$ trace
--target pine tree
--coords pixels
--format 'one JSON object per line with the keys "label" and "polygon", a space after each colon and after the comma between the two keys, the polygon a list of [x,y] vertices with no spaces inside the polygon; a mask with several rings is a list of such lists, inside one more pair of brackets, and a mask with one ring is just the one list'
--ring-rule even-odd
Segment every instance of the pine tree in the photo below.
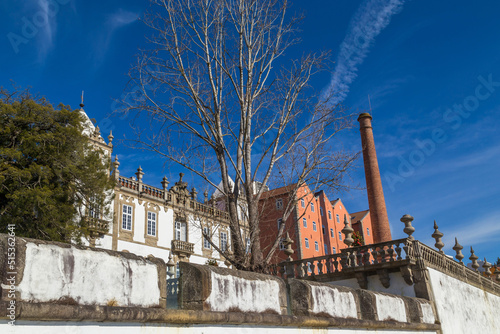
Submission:
{"label": "pine tree", "polygon": [[55,109],[46,99],[35,97],[26,90],[11,93],[0,87],[0,231],[5,232],[8,224],[15,224],[16,235],[40,239],[65,242],[80,241],[82,237],[87,237],[92,229],[91,220],[85,218],[86,207],[102,208],[99,215],[106,215],[113,183],[108,170],[109,160],[100,152],[91,147],[89,140],[82,132],[83,117],[79,112],[71,110],[68,106],[60,105]]}

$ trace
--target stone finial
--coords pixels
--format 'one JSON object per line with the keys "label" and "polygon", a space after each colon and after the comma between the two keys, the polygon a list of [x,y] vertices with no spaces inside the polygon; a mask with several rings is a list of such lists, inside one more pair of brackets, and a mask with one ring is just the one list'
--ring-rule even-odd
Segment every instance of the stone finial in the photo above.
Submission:
{"label": "stone finial", "polygon": [[175,273],[175,268],[174,270],[175,265],[172,259],[172,254],[170,253],[168,258],[168,262],[166,263],[167,269],[167,273],[169,277],[172,277]]}
{"label": "stone finial", "polygon": [[180,183],[183,182],[182,179],[184,175],[185,174],[181,172],[180,174],[179,172],[179,178],[180,176],[179,181]]}
{"label": "stone finial", "polygon": [[415,219],[410,215],[406,214],[399,220],[405,224],[404,233],[408,234],[408,239],[410,240],[414,240],[414,237],[411,235],[414,233],[415,229],[412,225],[412,221]]}
{"label": "stone finial", "polygon": [[456,236],[455,239],[455,244],[452,249],[456,251],[456,256],[455,256],[458,261],[463,265],[464,263],[462,261],[464,257],[464,256],[461,251],[462,251],[463,247],[458,242]]}
{"label": "stone finial", "polygon": [[288,232],[287,232],[285,240],[282,242],[285,247],[284,253],[288,256],[288,257],[287,261],[291,261],[293,260],[291,256],[294,252],[294,251],[291,246],[294,242],[290,237]]}
{"label": "stone finial", "polygon": [[144,174],[143,170],[142,170],[141,166],[139,166],[136,173],[135,174],[137,178],[138,181],[141,182],[142,182],[142,178]]}
{"label": "stone finial", "polygon": [[113,163],[113,171],[116,179],[118,179],[119,175],[119,169],[118,169],[120,165],[120,162],[118,160],[118,154],[117,156],[116,154],[115,159]]}
{"label": "stone finial", "polygon": [[469,258],[472,262],[471,268],[472,267],[476,272],[479,267],[479,265],[477,261],[478,260],[478,256],[475,255],[472,247],[471,245],[470,253],[471,251],[471,256]]}
{"label": "stone finial", "polygon": [[491,274],[490,269],[492,266],[489,262],[488,263],[485,257],[484,260],[484,264],[481,266],[483,267],[485,271],[485,274],[488,278]]}
{"label": "stone finial", "polygon": [[344,215],[344,228],[340,231],[345,235],[344,242],[347,246],[348,247],[350,247],[354,241],[353,237],[352,239],[352,234],[354,231],[350,225],[349,220],[348,222],[347,217],[348,216]]}
{"label": "stone finial", "polygon": [[208,190],[205,190],[204,193],[204,203],[206,204],[208,201]]}
{"label": "stone finial", "polygon": [[99,126],[96,126],[95,128],[94,135],[96,136],[100,136],[100,130]]}
{"label": "stone finial", "polygon": [[108,142],[109,140],[108,146],[112,146],[110,147],[114,146],[112,144],[112,142],[114,138],[113,134],[112,136],[112,131],[110,129],[110,134],[108,136]]}
{"label": "stone finial", "polygon": [[168,187],[169,182],[166,176],[164,176],[161,183],[164,190],[166,190]]}
{"label": "stone finial", "polygon": [[195,187],[193,187],[191,191],[191,198],[192,200],[196,200],[198,192],[197,191]]}
{"label": "stone finial", "polygon": [[435,246],[439,251],[440,253],[444,254],[444,251],[443,253],[442,249],[444,246],[444,244],[441,239],[442,238],[444,234],[439,231],[438,228],[436,221],[434,221],[434,228],[435,230],[432,236],[436,241]]}

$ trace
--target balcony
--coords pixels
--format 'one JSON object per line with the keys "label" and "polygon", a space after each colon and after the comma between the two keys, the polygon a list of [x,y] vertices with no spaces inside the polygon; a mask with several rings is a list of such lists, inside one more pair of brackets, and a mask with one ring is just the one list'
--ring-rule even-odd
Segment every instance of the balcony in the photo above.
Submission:
{"label": "balcony", "polygon": [[172,240],[171,243],[171,249],[173,254],[178,256],[181,259],[188,258],[191,256],[190,255],[194,254],[194,245],[195,244],[184,241],[178,240]]}
{"label": "balcony", "polygon": [[86,216],[85,219],[88,225],[88,229],[90,233],[91,237],[96,238],[96,237],[100,237],[108,232],[109,226],[108,228],[108,223],[106,220],[95,218],[90,217]]}

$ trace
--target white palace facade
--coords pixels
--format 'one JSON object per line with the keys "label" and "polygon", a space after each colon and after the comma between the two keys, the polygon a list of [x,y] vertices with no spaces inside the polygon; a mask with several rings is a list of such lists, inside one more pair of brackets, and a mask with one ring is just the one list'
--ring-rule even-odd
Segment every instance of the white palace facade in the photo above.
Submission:
{"label": "white palace facade", "polygon": [[[228,213],[208,203],[208,194],[205,192],[205,203],[198,202],[196,188],[189,190],[187,182],[183,181],[183,173],[170,189],[169,182],[165,176],[161,182],[161,188],[151,186],[142,182],[144,173],[140,166],[134,176],[128,177],[120,175],[118,158],[116,156],[110,171],[111,177],[115,178],[116,184],[113,191],[114,195],[111,206],[110,214],[105,217],[97,216],[90,210],[86,214],[93,222],[92,232],[89,239],[84,242],[94,247],[133,253],[142,256],[153,256],[168,261],[170,256],[176,265],[180,260],[204,265],[208,260],[217,261],[218,265],[223,265],[225,260],[203,236],[202,230],[211,236],[212,243],[224,251],[230,251],[230,232],[228,222]],[[107,144],[100,133],[99,128],[94,126],[83,109],[79,109],[86,120],[86,128],[84,132],[90,139],[94,147],[103,151],[107,157],[111,158],[113,149],[112,134],[108,136]],[[242,236],[249,241],[245,231]]]}

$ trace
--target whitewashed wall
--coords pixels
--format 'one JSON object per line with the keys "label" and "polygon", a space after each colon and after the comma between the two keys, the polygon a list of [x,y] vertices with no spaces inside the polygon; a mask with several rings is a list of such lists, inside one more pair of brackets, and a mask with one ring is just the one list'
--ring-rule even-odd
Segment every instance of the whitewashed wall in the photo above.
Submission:
{"label": "whitewashed wall", "polygon": [[206,302],[212,311],[225,312],[238,309],[242,312],[253,312],[262,313],[272,311],[281,315],[280,286],[276,280],[250,280],[230,275],[221,275],[212,271],[211,274],[211,290]]}
{"label": "whitewashed wall", "polygon": [[111,255],[103,251],[82,250],[74,247],[63,248],[57,245],[45,244],[36,244],[29,241],[26,245],[25,266],[21,281],[16,288],[20,295],[20,300],[34,302],[46,302],[57,301],[61,299],[72,299],[82,305],[105,305],[113,300],[119,305],[150,307],[159,305],[160,295],[160,290],[158,286],[158,271],[157,266],[140,258],[132,259]]}
{"label": "whitewashed wall", "polygon": [[[368,283],[368,290],[382,292],[402,296],[412,297],[416,297],[413,285],[409,285],[405,282],[403,278],[399,272],[395,273],[389,273],[390,283],[389,288],[385,288],[381,283],[378,275],[372,275],[367,277]],[[339,280],[331,282],[329,283],[336,285],[348,287],[358,289],[359,287],[358,282],[356,278],[351,279]]]}
{"label": "whitewashed wall", "polygon": [[433,269],[429,268],[430,279],[432,288],[436,301],[436,306],[443,330],[443,334],[468,334],[473,333],[496,334],[500,333],[500,297],[487,292]]}
{"label": "whitewashed wall", "polygon": [[33,333],[42,334],[88,334],[134,334],[138,333],[145,334],[167,333],[186,334],[212,334],[229,333],[234,334],[238,333],[247,334],[252,334],[256,333],[263,334],[360,334],[365,333],[388,334],[418,334],[437,333],[434,331],[429,331],[417,330],[413,331],[403,330],[360,329],[324,328],[290,327],[260,326],[232,325],[180,325],[156,324],[118,323],[74,322],[33,322],[19,321],[14,328],[4,323],[0,323],[0,333],[33,334]]}

